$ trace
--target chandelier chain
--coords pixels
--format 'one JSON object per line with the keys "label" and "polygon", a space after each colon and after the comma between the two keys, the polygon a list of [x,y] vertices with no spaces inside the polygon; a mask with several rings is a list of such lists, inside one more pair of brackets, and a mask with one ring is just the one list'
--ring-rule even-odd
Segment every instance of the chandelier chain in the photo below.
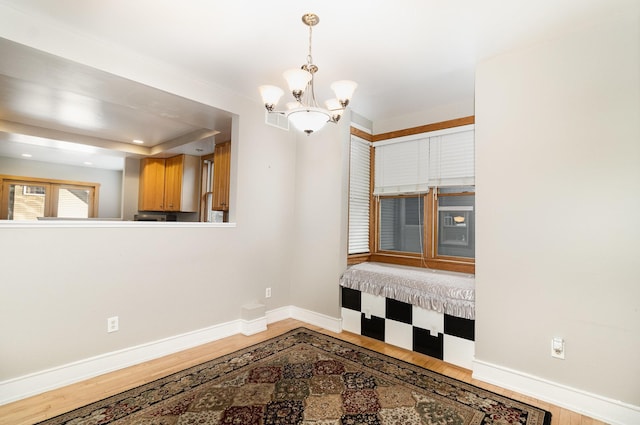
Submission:
{"label": "chandelier chain", "polygon": [[309,26],[309,46],[307,59],[307,63],[310,65],[314,64],[313,63],[312,52],[312,26]]}
{"label": "chandelier chain", "polygon": [[311,74],[311,79],[307,86],[308,99],[307,103],[311,106],[318,107],[315,95],[315,89],[314,84],[315,72],[317,71],[317,67],[313,64],[312,51],[312,30],[313,26],[309,24],[309,50],[307,59],[308,65],[307,69]]}

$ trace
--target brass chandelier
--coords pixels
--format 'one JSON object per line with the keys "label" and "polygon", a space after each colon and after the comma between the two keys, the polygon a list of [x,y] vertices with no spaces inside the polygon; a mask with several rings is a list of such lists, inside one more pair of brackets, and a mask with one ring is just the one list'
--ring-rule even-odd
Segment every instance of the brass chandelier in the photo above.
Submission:
{"label": "brass chandelier", "polygon": [[309,134],[322,128],[328,122],[337,123],[348,105],[357,86],[355,82],[347,80],[336,81],[330,86],[336,97],[325,102],[326,108],[319,107],[315,98],[314,77],[319,68],[313,63],[312,54],[312,28],[319,23],[319,17],[311,12],[302,16],[303,23],[309,27],[309,46],[307,58],[307,62],[298,69],[292,69],[285,71],[283,75],[288,84],[289,89],[296,102],[288,102],[286,111],[277,111],[275,108],[284,91],[275,85],[264,85],[259,88],[267,113],[284,115],[294,127]]}

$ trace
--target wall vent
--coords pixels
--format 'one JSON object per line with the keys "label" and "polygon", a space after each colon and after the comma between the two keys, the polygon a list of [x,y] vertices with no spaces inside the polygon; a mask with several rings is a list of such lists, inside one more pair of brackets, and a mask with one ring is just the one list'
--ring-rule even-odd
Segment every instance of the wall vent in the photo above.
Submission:
{"label": "wall vent", "polygon": [[287,118],[284,114],[278,113],[270,113],[265,110],[265,123],[272,126],[288,131],[289,129],[289,122]]}

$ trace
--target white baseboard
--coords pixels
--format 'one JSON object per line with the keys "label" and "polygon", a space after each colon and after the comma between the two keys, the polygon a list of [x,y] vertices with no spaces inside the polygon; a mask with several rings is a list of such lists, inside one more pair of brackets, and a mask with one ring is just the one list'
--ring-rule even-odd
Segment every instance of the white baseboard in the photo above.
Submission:
{"label": "white baseboard", "polygon": [[533,397],[613,425],[625,425],[640,424],[640,406],[636,406],[573,388],[538,377],[514,370],[479,360],[474,360],[473,371],[473,378]]}
{"label": "white baseboard", "polygon": [[266,311],[267,324],[275,323],[276,322],[290,318],[292,318],[291,306],[286,306],[277,309]]}
{"label": "white baseboard", "polygon": [[15,401],[51,390],[62,387],[110,372],[181,351],[242,332],[242,324],[240,320],[236,320],[164,339],[85,359],[57,367],[0,382],[0,405]]}
{"label": "white baseboard", "polygon": [[252,320],[237,320],[212,326],[207,328],[112,352],[0,382],[0,405],[19,400],[111,372],[181,351],[240,333],[250,335],[266,330],[267,324],[290,318],[292,318],[336,332],[341,332],[341,320],[318,313],[292,306],[287,306],[266,312],[265,316]]}
{"label": "white baseboard", "polygon": [[241,320],[241,324],[242,334],[248,336],[267,330],[267,320],[266,316],[260,318],[252,320]]}
{"label": "white baseboard", "polygon": [[302,321],[311,325],[317,326],[339,334],[342,330],[342,319],[329,316],[319,313],[294,306],[287,306],[265,312],[266,313],[267,323],[272,323],[289,318],[291,318]]}
{"label": "white baseboard", "polygon": [[291,317],[309,324],[317,326],[336,333],[340,333],[342,330],[342,318],[336,318],[319,313],[304,309],[295,306],[291,306]]}

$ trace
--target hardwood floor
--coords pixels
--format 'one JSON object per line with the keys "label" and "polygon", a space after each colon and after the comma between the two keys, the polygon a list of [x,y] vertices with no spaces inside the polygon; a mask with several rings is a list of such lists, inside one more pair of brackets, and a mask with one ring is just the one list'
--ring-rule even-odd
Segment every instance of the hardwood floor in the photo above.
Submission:
{"label": "hardwood floor", "polygon": [[421,354],[395,347],[376,340],[346,332],[337,334],[292,319],[288,319],[268,325],[268,330],[252,336],[236,335],[165,357],[147,362],[9,404],[0,406],[0,424],[32,424],[52,417],[173,373],[270,338],[300,326],[306,327],[421,366],[515,399],[549,410],[552,414],[552,425],[607,425],[602,422],[556,406],[498,387],[472,379],[470,371]]}

